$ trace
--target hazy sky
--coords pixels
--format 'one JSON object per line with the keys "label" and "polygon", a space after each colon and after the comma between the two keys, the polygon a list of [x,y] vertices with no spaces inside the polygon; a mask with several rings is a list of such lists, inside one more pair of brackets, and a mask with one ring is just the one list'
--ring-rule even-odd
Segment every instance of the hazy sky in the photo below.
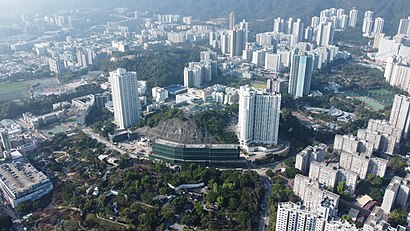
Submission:
{"label": "hazy sky", "polygon": [[[29,12],[33,13],[38,12],[44,12],[49,10],[53,10],[64,9],[66,5],[70,4],[74,1],[72,0],[18,0],[0,0],[0,16],[6,16],[19,15],[24,12]],[[86,0],[82,0],[80,1],[90,2]]]}

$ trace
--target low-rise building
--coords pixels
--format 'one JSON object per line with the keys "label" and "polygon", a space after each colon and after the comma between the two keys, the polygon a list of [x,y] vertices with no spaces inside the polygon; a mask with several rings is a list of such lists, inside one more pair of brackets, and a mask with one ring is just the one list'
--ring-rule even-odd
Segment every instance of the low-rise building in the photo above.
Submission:
{"label": "low-rise building", "polygon": [[383,231],[392,230],[390,224],[386,222],[387,218],[382,209],[381,208],[376,206],[366,220],[363,226],[363,231]]}
{"label": "low-rise building", "polygon": [[35,200],[52,191],[53,185],[49,178],[44,174],[36,169],[29,163],[27,159],[22,157],[17,159],[7,160],[0,165],[0,188],[2,191],[6,202],[10,204],[10,206],[14,208],[24,202],[29,201]]}
{"label": "low-rise building", "polygon": [[56,122],[60,120],[65,117],[65,112],[62,110],[58,110],[60,111],[56,111],[42,115],[38,116],[35,116],[28,112],[27,113],[23,113],[23,120],[28,124],[31,129],[36,129],[54,122]]}
{"label": "low-rise building", "polygon": [[77,124],[81,125],[85,125],[86,123],[86,119],[91,109],[94,107],[95,103],[95,96],[91,94],[89,95],[72,99],[72,105],[76,107],[76,114]]}
{"label": "low-rise building", "polygon": [[163,88],[157,87],[153,87],[152,90],[152,94],[153,100],[154,98],[157,103],[164,102],[166,102],[164,101],[168,98],[168,94],[169,95],[167,90]]}

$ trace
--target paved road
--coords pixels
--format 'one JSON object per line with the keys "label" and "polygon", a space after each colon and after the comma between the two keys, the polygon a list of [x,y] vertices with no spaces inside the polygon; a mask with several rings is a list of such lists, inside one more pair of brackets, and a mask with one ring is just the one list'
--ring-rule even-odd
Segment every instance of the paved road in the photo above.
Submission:
{"label": "paved road", "polygon": [[265,231],[265,226],[266,228],[269,224],[269,208],[268,204],[270,196],[272,192],[272,185],[271,180],[266,176],[262,176],[261,174],[261,179],[265,188],[265,195],[261,203],[260,220],[259,224],[258,231]]}
{"label": "paved road", "polygon": [[123,223],[118,222],[113,220],[111,220],[104,218],[101,217],[97,214],[95,214],[98,219],[108,222],[119,225],[123,226],[127,228],[128,228],[128,225]]}
{"label": "paved road", "polygon": [[98,142],[102,143],[108,147],[112,149],[117,151],[122,154],[127,154],[127,152],[119,148],[108,141],[100,136],[100,135],[96,133],[90,128],[87,127],[85,128],[80,129],[86,134],[92,138],[97,140]]}
{"label": "paved road", "polygon": [[9,205],[5,204],[4,203],[4,202],[0,200],[0,212],[3,213],[4,213],[12,218],[13,224],[14,231],[15,230],[19,231],[23,231],[23,226],[21,223],[21,221],[18,215],[15,211],[15,210],[10,207]]}

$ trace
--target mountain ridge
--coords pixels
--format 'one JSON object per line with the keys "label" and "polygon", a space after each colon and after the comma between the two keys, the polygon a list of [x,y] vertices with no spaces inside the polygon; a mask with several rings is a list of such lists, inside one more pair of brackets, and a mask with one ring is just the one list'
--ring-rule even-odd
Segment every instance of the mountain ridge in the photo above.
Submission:
{"label": "mountain ridge", "polygon": [[251,21],[258,19],[272,19],[276,17],[284,17],[303,18],[305,22],[310,23],[310,17],[318,15],[321,10],[332,7],[345,9],[345,14],[349,14],[350,8],[355,7],[359,10],[358,21],[361,22],[365,11],[368,10],[374,11],[374,17],[383,17],[385,20],[385,25],[389,30],[396,30],[400,19],[407,18],[410,14],[410,5],[408,0],[396,0],[392,1],[374,0],[272,0],[91,0],[87,1],[83,0],[74,0],[66,2],[51,0],[38,0],[34,2],[26,0],[15,0],[12,4],[17,5],[22,4],[28,9],[40,11],[51,9],[87,8],[92,7],[103,9],[109,9],[122,7],[126,7],[131,10],[146,11],[163,14],[171,14],[192,15],[194,19],[199,19],[204,20],[217,17],[227,17],[231,10],[235,12],[238,21],[244,19]]}

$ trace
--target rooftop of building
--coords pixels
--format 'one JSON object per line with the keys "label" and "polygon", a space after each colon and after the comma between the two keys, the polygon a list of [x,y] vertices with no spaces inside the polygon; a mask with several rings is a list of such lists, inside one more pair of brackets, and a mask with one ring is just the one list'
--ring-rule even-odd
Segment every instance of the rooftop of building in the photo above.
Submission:
{"label": "rooftop of building", "polygon": [[22,157],[17,159],[12,160],[8,160],[0,164],[0,179],[10,190],[14,195],[19,196],[17,195],[23,193],[26,191],[33,189],[42,184],[50,182],[47,176],[33,167],[26,158]]}
{"label": "rooftop of building", "polygon": [[356,152],[352,153],[350,152],[342,151],[342,153],[341,151],[342,155],[347,155],[345,154],[357,157],[364,159],[369,159],[371,157],[368,153],[360,152]]}
{"label": "rooftop of building", "polygon": [[306,207],[299,203],[287,202],[281,202],[279,203],[278,204],[278,208],[290,209],[295,210],[306,210]]}
{"label": "rooftop of building", "polygon": [[17,123],[14,121],[10,119],[4,119],[0,121],[0,128],[4,128],[10,130],[17,130],[21,129],[21,126]]}
{"label": "rooftop of building", "polygon": [[170,94],[174,94],[174,95],[185,91],[187,90],[186,87],[183,86],[178,84],[172,84],[174,85],[166,86],[165,88]]}
{"label": "rooftop of building", "polygon": [[202,148],[227,149],[237,149],[238,147],[238,145],[234,144],[184,144],[176,142],[169,141],[160,139],[156,139],[155,142],[156,143],[165,145],[173,147],[190,148]]}
{"label": "rooftop of building", "polygon": [[93,104],[95,100],[95,96],[91,94],[89,95],[88,95],[72,99],[72,102],[82,106],[85,107],[89,105],[92,105]]}
{"label": "rooftop of building", "polygon": [[254,94],[258,95],[269,96],[281,96],[281,94],[279,93],[274,92],[270,92],[265,90],[262,91],[262,90],[255,89],[254,87],[247,85],[239,87],[241,91],[244,95],[245,96],[250,96]]}
{"label": "rooftop of building", "polygon": [[188,120],[182,120],[177,118],[173,118],[165,121],[160,122],[158,125],[152,128],[147,127],[139,128],[138,133],[143,135],[152,140],[157,139],[161,139],[166,140],[172,142],[183,144],[219,144],[218,140],[213,135],[197,126],[194,121]]}
{"label": "rooftop of building", "polygon": [[391,226],[386,222],[387,218],[382,209],[381,208],[376,206],[373,210],[371,214],[366,220],[364,225],[366,226],[370,226],[371,227],[376,229],[374,230],[387,230],[388,226],[389,227]]}

